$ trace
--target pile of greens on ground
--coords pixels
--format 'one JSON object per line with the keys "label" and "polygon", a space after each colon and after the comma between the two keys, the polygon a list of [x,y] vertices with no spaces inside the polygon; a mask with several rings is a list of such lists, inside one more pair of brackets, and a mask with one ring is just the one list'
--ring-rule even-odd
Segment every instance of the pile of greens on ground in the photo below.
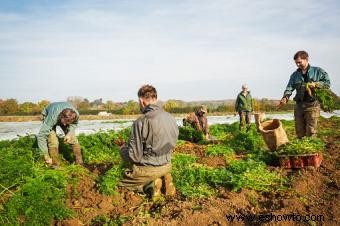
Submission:
{"label": "pile of greens on ground", "polygon": [[301,138],[303,139],[295,139],[291,141],[283,147],[284,148],[278,152],[281,154],[292,155],[307,154],[311,154],[321,152],[323,151],[325,147],[325,143],[318,138],[306,137]]}

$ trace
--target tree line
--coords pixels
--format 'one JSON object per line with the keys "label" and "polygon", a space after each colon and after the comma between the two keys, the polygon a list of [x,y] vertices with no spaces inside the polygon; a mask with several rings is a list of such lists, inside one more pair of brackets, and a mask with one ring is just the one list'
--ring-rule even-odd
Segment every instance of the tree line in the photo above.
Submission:
{"label": "tree line", "polygon": [[[140,114],[140,110],[138,102],[131,100],[124,102],[114,102],[110,100],[103,102],[102,98],[90,101],[86,98],[72,96],[67,98],[67,101],[73,104],[81,114],[88,115],[95,115],[103,111],[113,114],[123,115]],[[188,102],[180,100],[176,100],[172,99],[164,102],[159,100],[159,103],[165,111],[172,113],[187,113],[195,111],[197,107],[203,104],[207,106],[209,113],[231,113],[235,111],[234,106],[235,104],[235,100],[205,101],[198,101]],[[42,111],[50,102],[47,100],[42,100],[36,103],[30,102],[18,103],[17,99],[8,99],[4,100],[0,99],[0,115],[39,115]],[[260,99],[253,99],[253,103],[254,111],[261,111],[270,112],[277,111],[278,100],[272,100],[265,98]],[[289,111],[294,109],[294,103],[291,99],[280,111]],[[340,98],[337,96],[336,103],[336,109],[340,109]]]}

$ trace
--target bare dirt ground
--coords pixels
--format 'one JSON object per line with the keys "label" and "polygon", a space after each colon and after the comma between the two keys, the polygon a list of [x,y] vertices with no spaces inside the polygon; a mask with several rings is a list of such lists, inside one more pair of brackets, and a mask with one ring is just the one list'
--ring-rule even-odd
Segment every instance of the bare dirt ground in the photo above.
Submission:
{"label": "bare dirt ground", "polygon": [[[141,195],[136,194],[123,189],[119,190],[117,194],[112,196],[101,195],[97,190],[95,181],[89,177],[84,177],[76,188],[68,187],[68,194],[67,205],[78,213],[78,219],[72,219],[57,223],[56,225],[103,225],[99,222],[96,223],[93,219],[101,215],[105,215],[111,219],[117,219],[117,224],[130,225],[206,225],[309,225],[323,225],[331,226],[340,225],[340,208],[339,204],[340,178],[340,137],[338,133],[326,136],[325,140],[327,145],[323,161],[319,169],[310,169],[287,171],[286,173],[293,176],[289,190],[282,192],[267,192],[259,193],[245,189],[238,193],[221,188],[218,195],[219,196],[201,199],[187,199],[178,194],[175,198],[159,202],[151,202]],[[204,157],[202,146],[193,144],[185,144],[176,149],[175,152],[194,154],[199,158],[199,162],[214,167],[225,167],[225,160],[220,157]],[[295,220],[285,221],[281,218],[268,220],[270,216],[287,215],[323,215],[324,219],[308,222]],[[258,216],[263,215],[269,217],[264,220],[259,219],[244,221],[231,221],[226,218],[227,214],[252,214]],[[338,122],[330,122],[326,120],[321,120],[320,127],[338,130],[340,126]],[[107,167],[103,166],[88,168],[95,174],[103,174]]]}

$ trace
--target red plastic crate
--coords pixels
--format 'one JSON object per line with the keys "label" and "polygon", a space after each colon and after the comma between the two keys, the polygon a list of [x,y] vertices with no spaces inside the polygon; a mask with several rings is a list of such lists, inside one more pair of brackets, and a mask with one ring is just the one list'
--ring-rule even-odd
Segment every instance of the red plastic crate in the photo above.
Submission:
{"label": "red plastic crate", "polygon": [[280,167],[288,169],[294,168],[295,169],[305,168],[303,167],[311,166],[316,168],[320,167],[322,160],[322,154],[320,153],[315,153],[313,154],[293,155],[280,155],[279,158]]}

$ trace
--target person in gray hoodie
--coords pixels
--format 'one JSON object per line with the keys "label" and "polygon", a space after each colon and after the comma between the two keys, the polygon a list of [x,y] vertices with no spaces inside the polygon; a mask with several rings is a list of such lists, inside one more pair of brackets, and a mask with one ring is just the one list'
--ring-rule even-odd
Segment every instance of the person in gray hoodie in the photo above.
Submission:
{"label": "person in gray hoodie", "polygon": [[125,187],[130,190],[140,192],[144,192],[153,197],[160,196],[163,183],[165,190],[165,195],[174,196],[176,191],[172,181],[171,170],[171,155],[177,141],[179,133],[175,118],[161,108],[157,104],[157,91],[152,85],[144,85],[139,89],[138,94],[140,108],[143,115],[138,118],[133,124],[131,133],[127,145],[123,144],[121,147],[121,153],[122,159],[129,163],[131,167],[126,170],[122,179],[118,186]]}

